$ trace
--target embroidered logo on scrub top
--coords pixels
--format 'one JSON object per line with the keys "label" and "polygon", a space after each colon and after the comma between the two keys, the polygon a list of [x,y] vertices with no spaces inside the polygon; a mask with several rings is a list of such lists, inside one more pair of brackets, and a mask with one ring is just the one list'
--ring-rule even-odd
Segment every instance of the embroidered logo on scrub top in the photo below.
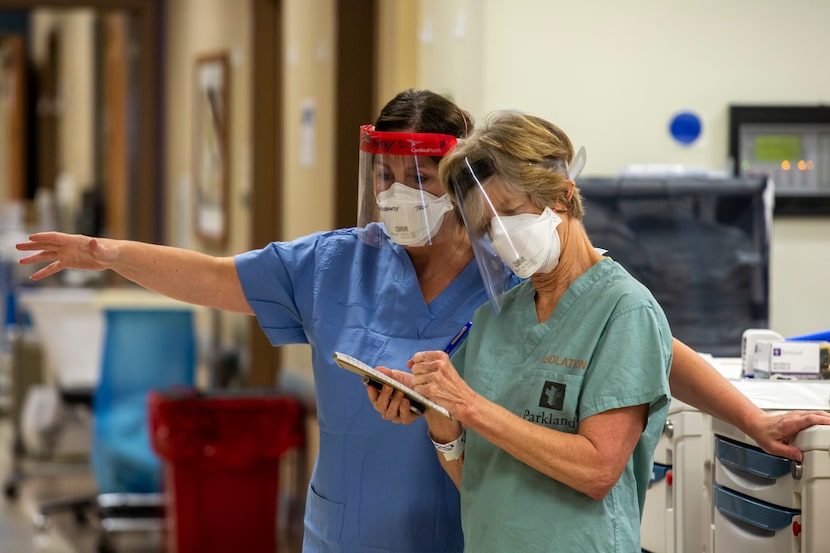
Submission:
{"label": "embroidered logo on scrub top", "polygon": [[576,417],[568,418],[562,417],[550,412],[550,410],[557,410],[561,412],[563,410],[566,391],[566,385],[561,383],[546,381],[544,385],[539,403],[539,407],[544,409],[535,413],[525,409],[522,417],[526,420],[545,426],[565,431],[576,428]]}
{"label": "embroidered logo on scrub top", "polygon": [[580,369],[585,370],[587,367],[587,361],[585,360],[566,357],[561,357],[557,355],[548,355],[543,358],[543,363],[548,364],[561,366],[573,369]]}
{"label": "embroidered logo on scrub top", "polygon": [[545,408],[555,410],[562,410],[564,402],[566,388],[565,384],[548,381],[546,381],[543,388],[539,403],[539,406]]}

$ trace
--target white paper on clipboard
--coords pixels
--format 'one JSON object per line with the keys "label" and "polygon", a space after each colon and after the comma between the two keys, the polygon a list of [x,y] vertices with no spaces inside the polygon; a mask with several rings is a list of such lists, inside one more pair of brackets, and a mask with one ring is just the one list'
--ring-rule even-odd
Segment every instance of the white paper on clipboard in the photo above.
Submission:
{"label": "white paper on clipboard", "polygon": [[425,397],[411,388],[380,372],[363,362],[349,355],[339,352],[334,352],[333,357],[337,365],[363,377],[366,384],[372,381],[382,384],[386,384],[403,393],[410,401],[412,410],[419,414],[423,414],[423,409],[418,406],[427,407],[436,411],[448,418],[452,419],[450,413],[443,407]]}

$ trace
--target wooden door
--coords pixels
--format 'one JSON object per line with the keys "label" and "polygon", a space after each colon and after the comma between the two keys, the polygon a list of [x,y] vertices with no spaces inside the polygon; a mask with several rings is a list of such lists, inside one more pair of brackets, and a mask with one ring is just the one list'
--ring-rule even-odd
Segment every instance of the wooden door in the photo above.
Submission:
{"label": "wooden door", "polygon": [[106,235],[114,238],[123,239],[130,238],[128,223],[130,219],[128,208],[128,194],[131,188],[128,178],[128,128],[127,113],[128,105],[129,68],[128,45],[129,41],[128,14],[113,12],[102,16],[102,27],[103,57],[101,65],[103,124],[101,131],[100,169],[103,179],[103,193],[106,200],[104,217]]}
{"label": "wooden door", "polygon": [[3,173],[0,182],[5,183],[4,200],[23,200],[26,192],[26,129],[24,122],[26,117],[27,101],[24,40],[21,35],[8,35],[0,37],[0,105],[3,109],[0,113],[0,132],[4,132],[3,143],[6,151],[0,152],[0,169]]}

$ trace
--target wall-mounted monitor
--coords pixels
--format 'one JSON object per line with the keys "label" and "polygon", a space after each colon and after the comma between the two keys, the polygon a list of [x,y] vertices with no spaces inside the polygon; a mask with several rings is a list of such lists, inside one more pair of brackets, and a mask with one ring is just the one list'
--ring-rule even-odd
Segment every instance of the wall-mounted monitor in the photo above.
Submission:
{"label": "wall-mounted monitor", "polygon": [[780,215],[830,215],[830,106],[730,106],[729,154],[734,163],[736,176],[749,177],[769,175],[775,186],[775,214]]}

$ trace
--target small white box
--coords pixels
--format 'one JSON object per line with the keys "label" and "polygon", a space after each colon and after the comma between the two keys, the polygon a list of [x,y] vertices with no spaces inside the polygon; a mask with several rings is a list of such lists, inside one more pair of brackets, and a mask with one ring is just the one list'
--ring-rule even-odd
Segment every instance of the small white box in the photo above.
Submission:
{"label": "small white box", "polygon": [[741,352],[741,376],[752,378],[754,375],[756,343],[763,341],[781,341],[785,338],[776,332],[768,329],[747,329],[742,333]]}
{"label": "small white box", "polygon": [[754,374],[756,378],[768,378],[778,376],[787,376],[807,378],[821,378],[821,347],[825,343],[817,342],[787,341],[760,341],[755,343]]}

